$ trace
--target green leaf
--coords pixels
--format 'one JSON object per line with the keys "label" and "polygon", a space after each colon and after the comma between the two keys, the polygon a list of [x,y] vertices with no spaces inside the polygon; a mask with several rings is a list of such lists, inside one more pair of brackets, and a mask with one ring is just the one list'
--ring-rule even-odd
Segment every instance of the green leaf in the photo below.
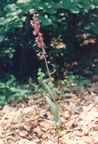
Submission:
{"label": "green leaf", "polygon": [[4,17],[1,17],[0,20],[0,26],[2,26],[6,24],[6,21]]}
{"label": "green leaf", "polygon": [[0,87],[1,89],[6,88],[6,84],[2,82],[0,82]]}
{"label": "green leaf", "polygon": [[55,121],[56,130],[57,129],[59,129],[61,125],[61,120],[59,114],[57,118],[58,119],[54,119]]}
{"label": "green leaf", "polygon": [[98,6],[98,0],[93,0],[94,4]]}
{"label": "green leaf", "polygon": [[50,14],[55,14],[56,12],[56,10],[55,3],[51,1],[47,2],[42,4],[44,5],[42,5],[45,12],[49,13]]}
{"label": "green leaf", "polygon": [[98,22],[94,22],[96,23],[91,23],[86,25],[84,28],[84,29],[93,31],[95,34],[98,34]]}
{"label": "green leaf", "polygon": [[54,100],[54,94],[47,84],[45,83],[43,83],[43,85],[47,90],[49,92],[50,96],[51,99]]}
{"label": "green leaf", "polygon": [[26,3],[22,3],[24,4],[17,3],[17,5],[22,11],[23,14],[24,12],[27,13],[31,10],[30,9],[34,8],[33,7],[32,2],[28,2]]}
{"label": "green leaf", "polygon": [[79,8],[78,8],[74,5],[75,4],[69,1],[64,1],[62,2],[61,3],[62,8],[64,8],[70,10],[71,12],[76,14],[80,12]]}
{"label": "green leaf", "polygon": [[31,2],[31,0],[18,0],[17,3],[22,4],[29,2]]}
{"label": "green leaf", "polygon": [[98,34],[98,22],[95,22],[97,23],[93,23],[91,26],[91,30],[95,33]]}
{"label": "green leaf", "polygon": [[[58,109],[55,103],[48,97],[46,97],[47,100],[50,106],[50,108],[53,114],[55,123],[56,129],[59,129],[61,125],[61,121],[58,111]],[[58,107],[59,107],[59,106],[58,105]]]}
{"label": "green leaf", "polygon": [[58,115],[58,113],[56,109],[56,104],[48,97],[46,97],[46,99],[48,102],[50,106],[50,108],[52,112],[55,119],[57,119]]}
{"label": "green leaf", "polygon": [[39,19],[42,23],[43,25],[48,26],[52,24],[52,20],[48,18],[48,15],[46,14],[44,15],[40,14]]}

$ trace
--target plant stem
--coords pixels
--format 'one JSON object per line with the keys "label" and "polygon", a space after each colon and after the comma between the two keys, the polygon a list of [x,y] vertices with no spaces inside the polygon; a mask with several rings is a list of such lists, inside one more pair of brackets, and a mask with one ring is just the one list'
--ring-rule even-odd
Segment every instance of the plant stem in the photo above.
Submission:
{"label": "plant stem", "polygon": [[[44,47],[43,49],[42,47],[42,52],[45,63],[48,75],[51,82],[53,84],[51,77],[51,76],[48,64],[46,57],[43,53],[43,51],[45,51]],[[55,103],[55,93],[53,89],[51,89],[54,96],[53,95],[54,98],[53,99]]]}
{"label": "plant stem", "polygon": [[59,144],[59,129],[57,129],[57,143]]}
{"label": "plant stem", "polygon": [[[45,55],[43,55],[43,56],[45,63],[48,75],[51,82],[52,82],[50,73],[47,60]],[[45,51],[44,47],[43,49],[42,47],[42,51]]]}

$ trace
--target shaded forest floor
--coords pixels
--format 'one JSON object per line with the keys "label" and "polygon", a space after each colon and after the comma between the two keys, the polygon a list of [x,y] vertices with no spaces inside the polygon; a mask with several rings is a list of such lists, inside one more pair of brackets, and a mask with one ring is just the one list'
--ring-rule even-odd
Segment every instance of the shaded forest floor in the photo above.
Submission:
{"label": "shaded forest floor", "polygon": [[[0,109],[0,144],[57,144],[57,137],[54,123],[53,118],[53,116],[49,108],[49,106],[45,100],[44,97],[38,94],[34,94],[28,98],[28,100],[22,103],[7,105]],[[59,132],[59,138],[60,144],[98,144],[98,93],[95,93],[93,89],[92,88],[87,92],[77,94],[71,93],[66,94],[64,97],[60,97],[57,101],[57,103],[61,103],[66,104],[66,106],[61,108],[60,108],[59,112],[61,117],[62,124],[61,122],[61,128]]]}
{"label": "shaded forest floor", "polygon": [[[48,104],[42,94],[35,94],[31,96],[27,98],[27,100],[21,103],[16,104],[15,102],[13,103],[0,108],[0,144],[58,144],[58,139],[56,131],[52,113],[51,112]],[[61,117],[61,127],[59,131],[59,143],[62,144],[98,144],[98,75],[94,75],[92,81],[94,81],[94,88],[89,88],[88,91],[80,91],[75,93],[71,93],[63,92],[63,97],[59,97],[57,101],[57,103],[62,103],[66,105],[65,107],[61,107],[59,111],[59,113]],[[94,58],[95,60],[95,56],[94,54]],[[97,61],[98,63],[98,58]]]}

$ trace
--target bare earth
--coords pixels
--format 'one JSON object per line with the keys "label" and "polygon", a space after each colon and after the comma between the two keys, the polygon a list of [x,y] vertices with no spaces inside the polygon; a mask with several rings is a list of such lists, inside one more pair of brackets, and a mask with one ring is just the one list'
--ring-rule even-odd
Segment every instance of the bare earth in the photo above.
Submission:
{"label": "bare earth", "polygon": [[[53,116],[49,108],[49,106],[46,102],[44,98],[38,94],[34,95],[28,99],[28,101],[23,103],[3,106],[0,111],[0,144],[58,144],[57,142],[57,138],[54,121],[53,120]],[[66,96],[62,99],[58,99],[58,103],[64,103],[67,105],[64,107],[60,108],[59,112],[61,117],[62,125],[61,123],[61,128],[59,132],[59,143],[62,144],[98,144],[98,95],[92,92],[90,94],[86,93],[79,96],[73,94],[72,93],[70,97]]]}

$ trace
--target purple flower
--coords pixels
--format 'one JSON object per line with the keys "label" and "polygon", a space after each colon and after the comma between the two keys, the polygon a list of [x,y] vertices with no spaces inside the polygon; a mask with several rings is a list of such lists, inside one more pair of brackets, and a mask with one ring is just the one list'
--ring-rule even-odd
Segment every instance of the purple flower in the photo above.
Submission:
{"label": "purple flower", "polygon": [[[33,31],[32,33],[35,37],[36,35],[35,42],[39,48],[44,48],[45,46],[43,35],[40,31],[40,22],[38,18],[39,15],[38,14],[34,14],[33,18],[34,19],[30,21],[30,23],[34,30]],[[45,49],[43,52],[43,49],[41,53],[40,51],[37,55],[41,60],[43,57],[43,55],[46,55]]]}

